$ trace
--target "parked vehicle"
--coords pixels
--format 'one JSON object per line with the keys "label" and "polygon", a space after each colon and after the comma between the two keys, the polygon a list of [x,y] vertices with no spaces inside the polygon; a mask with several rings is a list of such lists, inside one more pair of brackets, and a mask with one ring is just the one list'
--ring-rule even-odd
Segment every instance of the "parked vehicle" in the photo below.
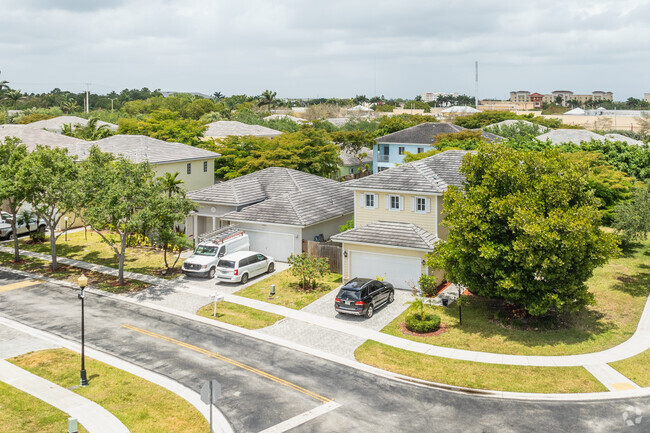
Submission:
{"label": "parked vehicle", "polygon": [[190,276],[202,276],[212,278],[215,276],[217,265],[221,257],[234,252],[249,250],[250,246],[248,234],[234,227],[225,227],[212,233],[200,242],[192,256],[184,261],[182,268],[184,274]]}
{"label": "parked vehicle", "polygon": [[257,252],[247,252],[241,251],[235,253],[229,254],[221,258],[218,263],[216,276],[218,280],[228,282],[238,282],[245,284],[251,278],[267,272],[269,273],[273,272],[275,268],[274,259]]}
{"label": "parked vehicle", "polygon": [[[46,224],[34,217],[27,222],[19,220],[16,229],[19,236],[30,232],[39,231],[44,233],[46,229]],[[0,239],[5,240],[13,238],[13,233],[11,225],[12,218],[10,214],[3,212],[2,215],[2,220],[0,223]]]}
{"label": "parked vehicle", "polygon": [[392,284],[386,282],[365,278],[354,278],[343,285],[335,299],[335,310],[340,313],[357,315],[359,316],[364,315],[368,318],[372,317],[375,310],[383,305],[394,302],[394,288]]}

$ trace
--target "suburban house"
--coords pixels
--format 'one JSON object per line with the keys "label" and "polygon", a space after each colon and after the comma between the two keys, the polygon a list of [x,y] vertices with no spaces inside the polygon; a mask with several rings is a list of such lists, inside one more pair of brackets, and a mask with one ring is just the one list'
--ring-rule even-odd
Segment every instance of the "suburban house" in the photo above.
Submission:
{"label": "suburban house", "polygon": [[357,277],[384,278],[396,287],[407,289],[416,285],[421,274],[432,274],[425,264],[425,254],[432,252],[437,241],[446,239],[448,231],[441,223],[443,215],[443,193],[450,186],[461,186],[464,179],[459,170],[463,158],[469,151],[449,150],[427,158],[395,167],[345,184],[354,194],[354,228],[333,236],[331,240],[342,243],[343,255],[343,281]]}
{"label": "suburban house", "polygon": [[363,147],[356,153],[349,152],[341,150],[340,155],[341,163],[338,168],[337,178],[341,178],[347,176],[356,174],[366,170],[372,173],[373,161],[373,152],[370,148]]}
{"label": "suburban house", "polygon": [[188,197],[200,205],[195,213],[188,218],[186,233],[196,239],[202,234],[218,229],[224,226],[235,224],[246,232],[250,239],[251,250],[258,251],[271,256],[280,261],[286,261],[289,255],[302,253],[302,240],[326,239],[339,232],[337,228],[353,218],[354,208],[353,193],[340,182],[287,168],[271,167],[257,172],[220,183],[188,193]]}
{"label": "suburban house", "polygon": [[[455,133],[460,132],[467,129],[456,125],[448,123],[439,123],[427,122],[389,134],[383,136],[376,139],[377,144],[373,145],[373,172],[376,173],[396,166],[403,163],[406,152],[414,154],[421,153],[430,150],[430,146],[435,142],[440,134]],[[482,136],[491,141],[501,139],[501,137],[485,132],[481,131]]]}
{"label": "suburban house", "polygon": [[281,135],[283,132],[259,125],[251,125],[236,121],[218,121],[207,124],[207,129],[204,133],[204,138],[224,138],[230,136],[245,136],[268,137],[275,137]]}
{"label": "suburban house", "polygon": [[[64,125],[71,125],[74,127],[79,126],[86,127],[89,121],[83,118],[75,116],[60,116],[54,118],[38,121],[24,125],[30,128],[42,129],[60,134],[63,130]],[[105,126],[112,131],[117,131],[118,125],[102,121],[97,121],[97,126],[100,127]]]}

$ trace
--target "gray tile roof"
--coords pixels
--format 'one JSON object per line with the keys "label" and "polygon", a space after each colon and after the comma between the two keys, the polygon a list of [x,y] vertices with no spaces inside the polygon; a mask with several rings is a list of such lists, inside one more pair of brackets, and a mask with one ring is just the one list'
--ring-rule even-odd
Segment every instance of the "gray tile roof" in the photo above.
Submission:
{"label": "gray tile roof", "polygon": [[[377,138],[376,141],[380,143],[422,144],[427,145],[433,144],[436,140],[438,135],[443,134],[461,132],[467,128],[456,125],[442,122],[438,123],[431,122],[427,122]],[[481,135],[490,141],[502,139],[501,137],[481,131]]]}
{"label": "gray tile roof", "polygon": [[463,158],[470,151],[456,150],[448,150],[427,158],[398,166],[372,175],[345,183],[346,187],[357,189],[390,190],[435,193],[442,193],[450,186],[461,186],[464,180],[464,176],[459,171]]}
{"label": "gray tile roof", "polygon": [[240,210],[224,214],[223,219],[235,221],[247,221],[306,226],[339,216],[354,213],[353,193],[337,181],[286,168],[272,167],[247,175],[187,193],[189,198],[199,202],[242,206],[249,205]]}
{"label": "gray tile roof", "polygon": [[356,242],[391,246],[413,248],[431,251],[438,240],[435,235],[411,223],[376,221],[361,227],[355,228],[332,236],[331,239],[337,242]]}
{"label": "gray tile roof", "polygon": [[638,145],[642,145],[643,141],[633,139],[633,138],[628,137],[621,134],[613,133],[608,133],[610,134],[605,134],[604,137],[610,141],[621,141],[625,142],[629,144]]}
{"label": "gray tile roof", "polygon": [[36,128],[30,128],[25,125],[4,124],[0,126],[0,140],[9,137],[15,137],[20,139],[27,147],[29,151],[35,150],[37,145],[41,145],[49,147],[64,148],[68,148],[69,154],[83,156],[89,149],[91,145],[87,141]]}
{"label": "gray tile roof", "polygon": [[508,119],[503,121],[485,126],[491,128],[500,128],[504,126],[526,126],[530,127],[535,125],[538,127],[538,131],[542,132],[546,132],[551,129],[542,125],[535,124],[529,121],[517,119]]}
{"label": "gray tile roof", "polygon": [[167,163],[205,159],[212,159],[221,156],[217,153],[196,147],[174,142],[168,142],[145,136],[139,135],[115,135],[91,143],[98,145],[101,151],[123,156],[134,162],[141,162],[146,160],[153,164]]}
{"label": "gray tile roof", "polygon": [[538,140],[543,141],[550,140],[554,144],[568,143],[569,142],[579,144],[582,142],[588,142],[592,140],[604,141],[605,137],[590,131],[581,129],[556,129],[536,137]]}
{"label": "gray tile roof", "polygon": [[283,132],[258,125],[250,125],[235,121],[216,121],[207,125],[207,129],[204,134],[205,137],[214,137],[218,138],[230,136],[247,136],[270,137],[281,135]]}
{"label": "gray tile roof", "polygon": [[360,162],[356,155],[364,153],[367,155],[362,158],[362,163],[369,163],[373,161],[373,150],[365,147],[362,147],[358,153],[352,153],[344,151],[340,151],[340,157],[343,166],[352,166],[359,165]]}
{"label": "gray tile roof", "polygon": [[[75,116],[60,116],[55,118],[38,121],[25,125],[32,128],[49,130],[48,131],[60,133],[63,129],[63,125],[68,124],[86,126],[89,120]],[[115,131],[119,128],[114,124],[102,121],[98,121],[96,126],[108,125],[108,129]]]}

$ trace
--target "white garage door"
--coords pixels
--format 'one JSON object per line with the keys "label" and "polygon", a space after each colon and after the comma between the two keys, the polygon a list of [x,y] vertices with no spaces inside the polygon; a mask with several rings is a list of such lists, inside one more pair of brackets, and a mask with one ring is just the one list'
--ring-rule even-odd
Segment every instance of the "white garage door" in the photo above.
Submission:
{"label": "white garage door", "polygon": [[385,277],[385,281],[391,283],[394,287],[404,289],[410,289],[412,285],[416,285],[421,273],[421,259],[396,255],[387,255],[352,251],[348,253],[351,258],[351,273],[350,277],[361,277],[370,278]]}
{"label": "white garage door", "polygon": [[273,233],[251,230],[244,228],[243,230],[249,235],[250,248],[252,251],[256,251],[272,257],[278,261],[286,261],[290,254],[294,253],[294,235],[283,233]]}

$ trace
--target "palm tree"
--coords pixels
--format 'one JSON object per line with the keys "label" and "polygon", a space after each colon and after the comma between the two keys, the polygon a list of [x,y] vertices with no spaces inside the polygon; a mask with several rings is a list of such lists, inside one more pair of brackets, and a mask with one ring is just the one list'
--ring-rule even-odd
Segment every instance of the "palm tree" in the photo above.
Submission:
{"label": "palm tree", "polygon": [[68,114],[72,113],[72,112],[77,110],[80,106],[73,100],[67,100],[61,104],[61,109]]}
{"label": "palm tree", "polygon": [[17,108],[17,104],[23,97],[23,96],[20,90],[11,90],[7,91],[5,96],[4,99],[13,101],[13,108],[15,109]]}
{"label": "palm tree", "polygon": [[[3,89],[10,90],[10,88],[8,84],[9,82],[6,80],[1,80],[0,83],[0,93],[2,93]],[[1,70],[0,72],[1,74]]]}
{"label": "palm tree", "polygon": [[218,91],[215,91],[212,96],[213,100],[215,103],[220,101],[225,95],[222,93]]}
{"label": "palm tree", "polygon": [[265,105],[269,106],[268,107],[268,111],[270,112],[271,110],[271,106],[276,102],[276,98],[277,92],[274,92],[269,90],[265,90],[261,95],[259,104],[260,106]]}
{"label": "palm tree", "polygon": [[74,134],[77,138],[79,138],[90,141],[93,141],[108,137],[113,135],[113,132],[109,129],[109,125],[105,124],[100,126],[97,125],[99,119],[95,118],[90,118],[86,126],[82,126],[78,125],[75,129]]}
{"label": "palm tree", "polygon": [[162,179],[162,183],[164,191],[168,192],[168,196],[171,198],[173,194],[177,194],[182,192],[183,190],[181,186],[184,182],[182,179],[178,179],[179,172],[175,172],[173,175],[169,172],[165,172]]}

